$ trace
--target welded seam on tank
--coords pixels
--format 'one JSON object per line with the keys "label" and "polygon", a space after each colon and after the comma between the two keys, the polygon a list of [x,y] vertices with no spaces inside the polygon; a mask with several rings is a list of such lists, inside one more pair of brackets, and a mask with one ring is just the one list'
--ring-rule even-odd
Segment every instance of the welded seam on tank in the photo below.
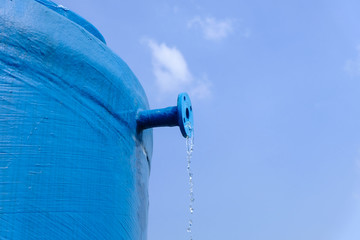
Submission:
{"label": "welded seam on tank", "polygon": [[136,147],[140,147],[141,151],[146,158],[147,163],[149,170],[149,174],[151,170],[151,163],[149,155],[147,150],[143,143],[135,136],[133,136],[134,143],[135,141],[136,143]]}

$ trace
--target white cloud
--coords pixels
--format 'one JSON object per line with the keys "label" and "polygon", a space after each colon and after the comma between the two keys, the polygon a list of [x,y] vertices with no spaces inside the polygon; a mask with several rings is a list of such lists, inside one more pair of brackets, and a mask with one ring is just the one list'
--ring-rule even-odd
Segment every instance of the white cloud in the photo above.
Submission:
{"label": "white cloud", "polygon": [[163,43],[159,44],[153,40],[147,40],[147,44],[151,50],[152,55],[152,59],[153,71],[155,77],[156,83],[159,89],[163,94],[166,93],[172,94],[177,92],[177,93],[185,91],[195,97],[200,98],[208,98],[211,94],[211,83],[204,77],[200,79],[194,78],[188,67],[187,63],[182,53],[175,47],[170,47]]}
{"label": "white cloud", "polygon": [[169,47],[164,43],[158,44],[152,40],[148,40],[148,44],[152,52],[152,57],[153,71],[156,78],[156,82],[162,91],[174,91],[185,85],[189,84],[192,80],[192,75],[189,70],[186,62],[181,52],[177,48],[173,47]]}
{"label": "white cloud", "polygon": [[355,76],[360,76],[360,45],[358,45],[356,49],[357,49],[357,55],[355,59],[351,59],[346,61],[344,69],[349,75],[354,77]]}
{"label": "white cloud", "polygon": [[191,27],[200,27],[203,33],[205,38],[209,40],[220,40],[227,37],[229,34],[233,32],[233,28],[234,20],[230,19],[218,20],[214,18],[210,17],[204,18],[196,17],[194,18],[188,22],[188,26]]}

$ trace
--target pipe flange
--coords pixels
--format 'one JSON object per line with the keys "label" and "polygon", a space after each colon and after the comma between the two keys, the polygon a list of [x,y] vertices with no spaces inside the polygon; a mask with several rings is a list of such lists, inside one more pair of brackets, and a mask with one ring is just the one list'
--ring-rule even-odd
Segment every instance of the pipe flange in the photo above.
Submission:
{"label": "pipe flange", "polygon": [[182,134],[185,138],[187,137],[191,137],[193,133],[194,126],[193,117],[193,111],[191,102],[190,98],[187,93],[182,93],[178,95],[177,103],[178,111],[178,124],[180,128]]}

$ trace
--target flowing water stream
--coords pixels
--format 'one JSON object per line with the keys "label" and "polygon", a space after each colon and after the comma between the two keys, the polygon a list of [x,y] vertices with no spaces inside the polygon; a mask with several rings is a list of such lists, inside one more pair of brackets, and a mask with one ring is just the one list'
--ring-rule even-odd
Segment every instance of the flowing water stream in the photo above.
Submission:
{"label": "flowing water stream", "polygon": [[194,144],[194,133],[192,128],[191,131],[190,138],[189,135],[186,139],[187,155],[187,171],[189,179],[188,181],[189,185],[189,218],[187,230],[188,231],[190,240],[194,239],[193,238],[192,231],[192,225],[193,223],[192,218],[194,211],[193,205],[195,200],[194,198],[194,194],[193,187],[194,186],[193,181],[193,173],[191,167],[191,163],[192,155]]}

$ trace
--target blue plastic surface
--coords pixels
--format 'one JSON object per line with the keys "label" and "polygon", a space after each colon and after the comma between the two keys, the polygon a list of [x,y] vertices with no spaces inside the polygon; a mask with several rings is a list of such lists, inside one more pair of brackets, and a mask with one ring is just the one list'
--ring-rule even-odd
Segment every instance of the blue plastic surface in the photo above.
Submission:
{"label": "blue plastic surface", "polygon": [[101,41],[104,43],[106,43],[104,38],[100,32],[90,23],[75,13],[61,5],[59,5],[51,1],[47,0],[34,0],[46,6],[59,14],[60,14],[72,21],[78,24],[85,29],[90,33],[96,37]]}
{"label": "blue plastic surface", "polygon": [[147,99],[141,85],[126,64],[118,57],[100,40],[77,23],[33,0],[0,0],[0,239],[146,239],[148,204],[148,182],[152,149],[152,129],[136,133],[136,116],[139,109],[148,109]]}

